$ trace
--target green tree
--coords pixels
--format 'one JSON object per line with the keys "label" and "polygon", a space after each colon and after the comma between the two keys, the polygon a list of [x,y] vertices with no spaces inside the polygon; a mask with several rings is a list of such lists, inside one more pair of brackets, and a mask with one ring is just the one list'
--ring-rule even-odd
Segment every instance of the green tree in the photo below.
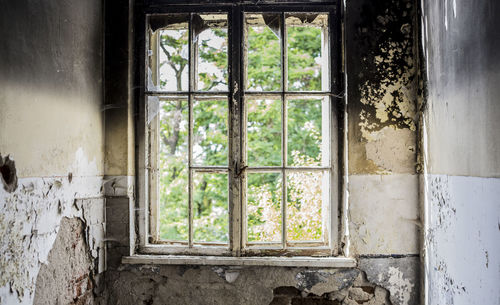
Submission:
{"label": "green tree", "polygon": [[[160,238],[171,240],[187,240],[188,236],[188,156],[188,107],[186,100],[162,100],[160,110],[160,227]],[[194,174],[193,215],[195,241],[228,241],[227,197],[228,198],[227,174]],[[227,165],[228,141],[227,100],[201,100],[193,102],[193,162],[200,165]],[[281,225],[281,187],[283,177],[277,174],[248,174],[248,207],[249,239],[255,241],[272,240],[280,236],[279,229]],[[287,208],[289,212],[289,238],[293,240],[314,240],[321,237],[321,179],[312,174],[298,174],[287,177]],[[321,102],[317,100],[303,99],[288,102],[288,158],[296,166],[321,165]],[[249,109],[248,123],[249,163],[254,166],[281,165],[281,101],[255,100],[247,101]],[[288,81],[290,90],[321,90],[321,70],[317,60],[321,53],[321,29],[312,27],[289,27],[288,32]],[[281,79],[280,48],[279,38],[267,27],[249,27],[248,35],[247,70],[247,88],[251,90],[280,90]],[[219,49],[209,39],[227,40],[227,31],[220,29],[209,29],[198,36],[199,64],[210,64],[214,70],[198,73],[198,85],[200,90],[211,90],[227,86],[227,46],[224,42]],[[164,31],[160,38],[160,47],[166,58],[160,65],[168,65],[174,72],[174,77],[162,80],[161,86],[165,86],[167,81],[176,82],[177,91],[182,89],[182,75],[186,72],[188,61],[183,53],[188,43],[187,31],[175,33]]]}

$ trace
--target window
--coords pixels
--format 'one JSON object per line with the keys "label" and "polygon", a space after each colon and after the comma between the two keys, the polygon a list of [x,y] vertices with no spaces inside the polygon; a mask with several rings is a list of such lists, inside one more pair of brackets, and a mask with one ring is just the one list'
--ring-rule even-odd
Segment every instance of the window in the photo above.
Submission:
{"label": "window", "polygon": [[149,253],[236,256],[275,255],[306,255],[329,256],[338,255],[339,211],[338,106],[341,100],[335,94],[341,91],[339,20],[337,5],[248,4],[151,6],[145,13],[144,61],[142,79],[145,84],[142,97],[143,129],[139,128],[144,149],[138,162],[145,165],[140,183],[146,187],[138,196],[147,216],[139,216],[140,253]]}

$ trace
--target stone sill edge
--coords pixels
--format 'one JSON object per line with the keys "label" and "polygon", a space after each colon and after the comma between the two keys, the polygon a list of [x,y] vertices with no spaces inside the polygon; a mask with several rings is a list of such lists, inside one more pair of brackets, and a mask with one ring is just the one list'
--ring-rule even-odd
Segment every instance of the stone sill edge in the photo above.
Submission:
{"label": "stone sill edge", "polygon": [[160,255],[134,255],[122,257],[122,264],[162,265],[191,265],[236,266],[266,266],[289,267],[309,267],[332,268],[353,268],[357,266],[357,262],[355,258],[337,257],[231,257],[209,256]]}

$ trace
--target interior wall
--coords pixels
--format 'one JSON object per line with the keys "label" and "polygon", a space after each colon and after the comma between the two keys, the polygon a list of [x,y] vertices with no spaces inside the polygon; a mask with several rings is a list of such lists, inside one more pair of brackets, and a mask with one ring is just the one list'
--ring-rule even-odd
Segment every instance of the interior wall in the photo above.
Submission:
{"label": "interior wall", "polygon": [[[53,304],[55,297],[61,302],[86,302],[92,299],[99,280],[98,274],[104,270],[104,202],[101,189],[104,170],[103,154],[102,75],[103,18],[101,0],[83,1],[58,0],[52,1],[0,0],[0,86],[0,166],[8,166],[11,174],[16,173],[17,182],[5,187],[6,178],[0,181],[0,304]],[[53,248],[55,239],[58,246]]]}
{"label": "interior wall", "polygon": [[[110,304],[306,304],[351,304],[355,302],[369,302],[373,304],[419,304],[419,224],[417,160],[416,144],[417,116],[416,104],[417,100],[416,22],[416,8],[413,0],[375,1],[348,1],[345,16],[345,55],[347,82],[348,152],[349,238],[343,243],[358,260],[358,267],[349,269],[322,268],[238,267],[202,266],[133,265],[121,264],[121,257],[129,252],[130,213],[127,209],[128,199],[115,197],[107,199],[107,212],[108,218],[107,237],[114,242],[108,244],[108,270],[106,274],[107,289]],[[124,37],[127,23],[123,10],[128,11],[126,0],[118,4],[120,13],[106,19],[109,26],[106,36]],[[115,71],[125,71],[127,54],[122,43],[116,42],[121,46],[110,45],[114,55]],[[115,96],[123,96],[128,88],[116,87]],[[140,6],[135,8],[136,13],[140,13]]]}
{"label": "interior wall", "polygon": [[422,1],[423,47],[428,96],[424,119],[424,144],[426,148],[425,202],[426,220],[425,232],[426,304],[500,304],[500,295],[498,285],[500,278],[500,179],[500,101],[500,60],[498,56],[500,46],[499,25],[500,3],[496,1],[479,1],[447,0],[447,1]]}

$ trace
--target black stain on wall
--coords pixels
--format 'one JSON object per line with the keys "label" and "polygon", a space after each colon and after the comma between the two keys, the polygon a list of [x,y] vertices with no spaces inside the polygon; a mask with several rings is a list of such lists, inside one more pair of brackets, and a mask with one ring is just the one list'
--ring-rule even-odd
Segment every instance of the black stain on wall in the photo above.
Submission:
{"label": "black stain on wall", "polygon": [[16,190],[17,188],[17,179],[15,163],[10,157],[8,154],[6,157],[2,157],[0,153],[0,178],[3,184],[4,188],[7,192],[12,192]]}

